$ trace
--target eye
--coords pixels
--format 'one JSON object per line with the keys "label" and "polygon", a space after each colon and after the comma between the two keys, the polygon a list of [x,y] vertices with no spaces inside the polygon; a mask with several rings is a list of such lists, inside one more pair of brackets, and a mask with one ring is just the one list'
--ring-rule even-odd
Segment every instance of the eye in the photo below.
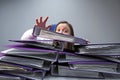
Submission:
{"label": "eye", "polygon": [[66,30],[63,32],[68,33],[68,31]]}
{"label": "eye", "polygon": [[60,29],[55,30],[58,31],[60,31]]}

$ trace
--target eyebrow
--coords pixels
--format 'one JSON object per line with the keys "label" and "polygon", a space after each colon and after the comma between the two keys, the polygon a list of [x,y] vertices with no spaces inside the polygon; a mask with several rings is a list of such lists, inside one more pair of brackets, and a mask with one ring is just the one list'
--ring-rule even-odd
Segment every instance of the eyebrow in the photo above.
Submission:
{"label": "eyebrow", "polygon": [[[65,27],[63,30],[66,30],[64,29],[68,30],[69,30],[69,29]],[[70,29],[70,31],[71,31],[71,30]]]}

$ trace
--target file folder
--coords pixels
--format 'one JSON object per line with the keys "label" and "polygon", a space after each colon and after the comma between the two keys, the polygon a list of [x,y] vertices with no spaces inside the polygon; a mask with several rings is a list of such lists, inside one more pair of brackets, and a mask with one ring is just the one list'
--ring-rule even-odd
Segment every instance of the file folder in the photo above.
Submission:
{"label": "file folder", "polygon": [[73,70],[69,68],[71,67],[67,66],[56,65],[52,65],[51,71],[51,75],[56,76],[68,77],[72,77],[83,78],[88,78],[86,79],[95,78],[93,79],[99,78],[103,78],[103,76],[98,72],[91,71],[81,70]]}
{"label": "file folder", "polygon": [[39,50],[39,51],[34,50],[36,51],[30,50],[29,50],[25,48],[19,49],[14,48],[10,49],[0,52],[3,53],[6,55],[17,56],[30,58],[41,59],[48,61],[50,61],[55,62],[57,59],[57,52],[55,51],[43,51]]}
{"label": "file folder", "polygon": [[73,43],[77,43],[81,45],[87,45],[88,41],[85,40],[81,38],[73,37],[75,36],[66,35],[54,32],[43,29],[39,27],[34,27],[33,34],[33,35],[37,37],[41,37],[55,40],[67,42]]}
{"label": "file folder", "polygon": [[[0,60],[0,61],[9,63],[13,64],[17,64],[18,65],[30,67],[34,69],[34,68],[37,69],[47,70],[47,72],[50,68],[51,62],[41,60],[29,58],[17,57],[13,56],[15,57],[11,56],[3,56]],[[47,66],[45,65],[47,62]]]}

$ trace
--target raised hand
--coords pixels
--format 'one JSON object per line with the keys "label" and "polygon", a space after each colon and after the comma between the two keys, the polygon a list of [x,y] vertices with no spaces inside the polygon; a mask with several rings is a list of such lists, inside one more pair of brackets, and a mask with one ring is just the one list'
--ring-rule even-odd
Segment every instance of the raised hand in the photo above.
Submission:
{"label": "raised hand", "polygon": [[38,20],[37,18],[36,21],[35,27],[40,27],[46,29],[47,29],[51,26],[46,27],[46,23],[48,19],[48,15],[43,21],[41,16]]}

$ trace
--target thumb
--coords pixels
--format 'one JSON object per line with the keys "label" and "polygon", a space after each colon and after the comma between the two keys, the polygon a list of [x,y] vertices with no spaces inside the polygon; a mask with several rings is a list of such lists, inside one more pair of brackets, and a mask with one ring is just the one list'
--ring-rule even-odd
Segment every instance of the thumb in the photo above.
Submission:
{"label": "thumb", "polygon": [[49,25],[45,28],[48,29],[52,26],[50,25]]}

